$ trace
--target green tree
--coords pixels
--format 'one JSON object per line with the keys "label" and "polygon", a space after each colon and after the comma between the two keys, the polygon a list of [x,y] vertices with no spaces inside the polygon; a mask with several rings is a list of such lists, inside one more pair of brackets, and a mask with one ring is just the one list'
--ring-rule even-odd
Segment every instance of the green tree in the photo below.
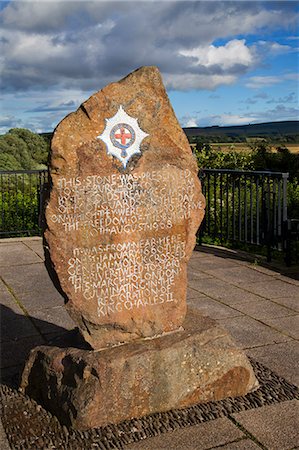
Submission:
{"label": "green tree", "polygon": [[0,136],[0,170],[17,170],[21,169],[25,170],[40,169],[46,169],[49,150],[49,141],[27,129],[14,128],[4,135]]}
{"label": "green tree", "polygon": [[276,148],[277,152],[273,153],[270,146],[267,142],[258,141],[253,144],[253,151],[252,156],[255,170],[267,170],[277,172],[289,172],[289,181],[299,180],[299,155],[290,152],[289,149],[283,146],[279,146]]}
{"label": "green tree", "polygon": [[227,152],[219,151],[219,149],[214,149],[207,143],[201,143],[197,144],[194,152],[197,159],[199,167],[203,169],[207,168],[216,169],[224,169],[247,170],[254,170],[254,162],[253,157],[251,153],[247,153],[239,152],[232,150]]}
{"label": "green tree", "polygon": [[12,154],[6,153],[1,153],[0,151],[0,170],[21,170],[22,168],[21,164],[19,162]]}

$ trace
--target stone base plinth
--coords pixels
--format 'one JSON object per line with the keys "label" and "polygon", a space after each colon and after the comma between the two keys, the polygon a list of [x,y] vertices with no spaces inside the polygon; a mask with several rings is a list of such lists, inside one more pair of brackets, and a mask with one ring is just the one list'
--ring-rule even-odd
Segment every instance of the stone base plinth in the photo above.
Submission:
{"label": "stone base plinth", "polygon": [[142,340],[99,351],[41,346],[32,350],[25,367],[22,378],[21,387],[24,392],[35,399],[53,414],[63,423],[83,430],[163,411],[214,400],[243,395],[257,387],[257,382],[251,366],[243,351],[238,349],[226,331],[219,327],[215,322],[193,310],[188,312],[183,330],[152,339]]}

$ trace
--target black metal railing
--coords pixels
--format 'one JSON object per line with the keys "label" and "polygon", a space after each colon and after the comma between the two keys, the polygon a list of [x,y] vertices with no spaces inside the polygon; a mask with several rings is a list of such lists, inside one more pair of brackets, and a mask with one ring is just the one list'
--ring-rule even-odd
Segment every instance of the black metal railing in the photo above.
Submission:
{"label": "black metal railing", "polygon": [[225,169],[206,169],[200,173],[203,192],[206,198],[206,215],[199,233],[199,239],[208,236],[220,243],[244,244],[260,246],[264,246],[267,250],[267,257],[270,261],[273,248],[279,251],[284,250],[288,253],[288,234],[286,230],[288,221],[287,208],[287,191],[288,173],[261,171],[240,171]]}
{"label": "black metal railing", "polygon": [[[288,174],[264,171],[241,171],[221,169],[206,169],[199,174],[202,184],[203,192],[206,198],[206,214],[198,235],[199,242],[208,237],[214,242],[224,245],[229,242],[232,246],[246,245],[251,246],[263,246],[267,251],[268,260],[270,260],[274,249],[283,253],[287,265],[298,262],[299,234],[299,220],[288,218],[287,203],[287,192]],[[0,171],[0,237],[32,235],[39,235],[41,231],[39,221],[39,215],[43,201],[45,191],[48,185],[48,170],[33,171]]]}
{"label": "black metal railing", "polygon": [[0,171],[0,237],[6,237],[30,235],[38,235],[41,231],[39,225],[39,214],[41,206],[41,193],[45,185],[48,181],[48,170],[37,170],[23,171],[19,171]]}
{"label": "black metal railing", "polygon": [[286,226],[286,234],[287,238],[286,238],[284,251],[285,255],[286,264],[288,265],[295,264],[299,264],[299,219],[288,219]]}

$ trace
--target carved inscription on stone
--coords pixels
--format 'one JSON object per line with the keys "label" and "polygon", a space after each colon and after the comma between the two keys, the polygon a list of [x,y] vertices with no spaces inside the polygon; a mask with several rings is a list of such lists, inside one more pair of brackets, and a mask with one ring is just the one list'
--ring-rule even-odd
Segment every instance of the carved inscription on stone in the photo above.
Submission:
{"label": "carved inscription on stone", "polygon": [[194,180],[191,173],[188,169],[176,171],[175,175],[168,170],[145,172],[141,174],[115,174],[107,176],[100,176],[92,175],[84,177],[62,178],[58,179],[58,198],[57,213],[51,215],[50,220],[54,223],[62,224],[65,232],[80,230],[85,230],[86,234],[92,236],[107,234],[116,235],[120,233],[155,232],[162,230],[170,230],[175,224],[190,217],[191,211],[202,207],[201,203],[194,200],[195,195]]}
{"label": "carved inscription on stone", "polygon": [[205,202],[197,175],[198,168],[187,139],[174,114],[157,68],[149,67],[137,70],[119,82],[113,83],[93,95],[75,112],[67,116],[56,128],[51,144],[51,191],[45,214],[45,242],[49,259],[48,267],[55,272],[66,301],[66,307],[85,339],[95,349],[178,330],[182,326],[186,313],[187,265],[196,241],[196,232],[204,214]]}
{"label": "carved inscription on stone", "polygon": [[[68,260],[67,272],[72,289],[75,295],[83,296],[86,302],[92,304],[99,318],[145,307],[150,307],[176,301],[172,290],[175,279],[181,270],[181,261],[185,256],[185,237],[178,231],[173,235],[173,228],[190,217],[192,210],[202,208],[201,201],[195,201],[194,177],[188,169],[172,171],[162,169],[158,171],[152,171],[136,174],[114,174],[107,176],[90,175],[85,177],[66,178],[62,177],[57,179],[57,212],[49,217],[52,222],[61,226],[63,231],[70,233],[82,232],[86,239],[86,245],[74,248]],[[95,244],[100,237],[99,244],[90,246],[90,237]],[[112,236],[107,240],[103,240],[103,236]],[[141,233],[136,241],[136,232]],[[122,235],[120,241],[116,237]]]}
{"label": "carved inscription on stone", "polygon": [[99,317],[147,306],[152,306],[175,301],[171,290],[174,280],[180,270],[180,261],[185,255],[185,244],[180,234],[158,238],[145,239],[137,242],[126,242],[115,244],[100,245],[92,248],[74,248],[72,257],[68,260],[68,274],[75,293],[81,293],[87,302],[96,300],[97,306],[97,313]]}

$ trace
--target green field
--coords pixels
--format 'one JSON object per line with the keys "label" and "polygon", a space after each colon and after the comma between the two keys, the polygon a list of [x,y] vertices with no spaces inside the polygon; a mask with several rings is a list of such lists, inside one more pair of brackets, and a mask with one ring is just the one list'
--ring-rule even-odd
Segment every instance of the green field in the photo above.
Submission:
{"label": "green field", "polygon": [[[211,149],[216,150],[224,152],[234,151],[239,152],[251,152],[252,150],[252,145],[251,147],[249,143],[228,143],[223,142],[219,143],[210,143]],[[277,147],[281,147],[286,148],[292,153],[297,154],[299,153],[299,143],[287,143],[281,142],[274,145],[270,145],[270,149],[273,153],[277,152]]]}

